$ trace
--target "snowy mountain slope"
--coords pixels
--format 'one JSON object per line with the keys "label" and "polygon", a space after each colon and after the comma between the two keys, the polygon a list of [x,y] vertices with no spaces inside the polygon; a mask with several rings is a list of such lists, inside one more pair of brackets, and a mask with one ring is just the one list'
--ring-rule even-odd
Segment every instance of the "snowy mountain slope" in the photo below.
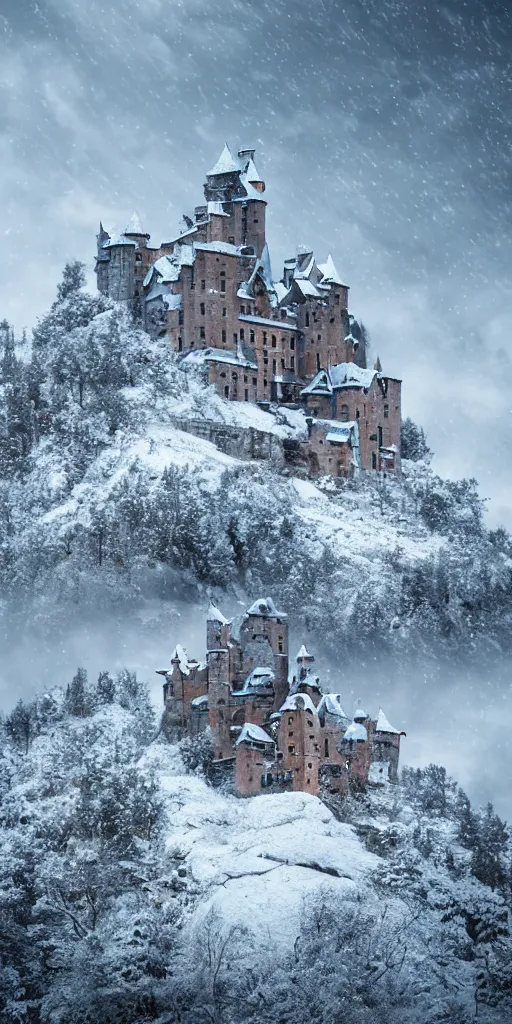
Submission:
{"label": "snowy mountain slope", "polygon": [[212,789],[201,775],[186,774],[180,748],[155,737],[156,726],[145,688],[127,671],[113,679],[105,673],[91,686],[79,671],[66,690],[43,695],[30,705],[18,706],[2,728],[0,766],[0,1019],[53,1024],[160,1021],[184,1024],[274,1022],[309,1024],[400,1024],[472,1021],[499,1024],[509,1019],[512,952],[509,933],[510,859],[506,829],[490,808],[478,814],[441,767],[406,773],[401,785],[376,789],[329,808],[319,798],[297,793],[238,800],[227,790]]}
{"label": "snowy mountain slope", "polygon": [[[152,340],[132,323],[125,311],[101,297],[94,299],[73,288],[56,302],[35,332],[32,360],[19,362],[6,350],[2,365],[6,434],[0,441],[0,585],[4,593],[41,603],[51,594],[60,600],[113,602],[118,597],[138,601],[154,587],[160,594],[170,573],[173,587],[200,603],[211,590],[240,599],[247,594],[270,591],[302,626],[328,636],[334,651],[372,644],[391,649],[485,644],[496,649],[509,646],[512,615],[512,547],[506,534],[488,535],[483,524],[481,506],[473,482],[448,483],[435,478],[426,462],[405,463],[402,480],[368,476],[340,484],[328,478],[315,485],[290,475],[290,470],[271,461],[247,461],[224,453],[210,441],[181,429],[184,419],[252,428],[280,437],[304,437],[305,421],[301,411],[277,408],[267,412],[246,403],[225,403],[197,372],[183,372],[163,340]],[[335,598],[325,606],[326,590]]]}

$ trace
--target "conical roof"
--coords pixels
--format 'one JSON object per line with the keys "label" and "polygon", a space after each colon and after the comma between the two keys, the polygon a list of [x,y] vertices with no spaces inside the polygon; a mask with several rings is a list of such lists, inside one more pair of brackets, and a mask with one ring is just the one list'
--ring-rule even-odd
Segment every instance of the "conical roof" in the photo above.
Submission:
{"label": "conical roof", "polygon": [[228,621],[216,606],[215,606],[211,600],[207,612],[207,621],[213,621],[218,622],[222,624],[228,624],[229,619]]}
{"label": "conical roof", "polygon": [[322,275],[322,283],[330,283],[339,285],[343,285],[343,282],[336,268],[330,253],[329,252],[326,262],[323,264],[318,264],[318,269]]}
{"label": "conical roof", "polygon": [[140,217],[136,210],[134,211],[125,229],[124,234],[131,235],[144,235],[148,234],[143,229]]}
{"label": "conical roof", "polygon": [[310,655],[307,649],[304,644],[303,644],[299,650],[296,657],[297,661],[304,659],[309,660],[314,660],[314,656]]}
{"label": "conical roof", "polygon": [[246,176],[249,183],[260,182],[262,183],[263,181],[257,170],[254,162],[252,158],[250,158],[246,171]]}
{"label": "conical roof", "polygon": [[400,731],[396,729],[390,724],[383,711],[380,708],[379,711],[376,726],[375,732],[383,732],[400,735]]}
{"label": "conical roof", "polygon": [[235,161],[227,143],[226,142],[220,156],[213,168],[208,172],[208,176],[224,174],[241,170],[239,164]]}

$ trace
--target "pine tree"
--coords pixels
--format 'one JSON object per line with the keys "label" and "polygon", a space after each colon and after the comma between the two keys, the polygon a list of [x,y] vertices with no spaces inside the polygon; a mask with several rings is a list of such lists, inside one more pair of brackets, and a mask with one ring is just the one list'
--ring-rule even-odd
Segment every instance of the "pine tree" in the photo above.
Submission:
{"label": "pine tree", "polygon": [[89,716],[92,711],[92,705],[91,696],[88,690],[87,683],[87,673],[85,669],[79,667],[71,682],[67,688],[65,702],[68,713],[74,716],[84,718]]}

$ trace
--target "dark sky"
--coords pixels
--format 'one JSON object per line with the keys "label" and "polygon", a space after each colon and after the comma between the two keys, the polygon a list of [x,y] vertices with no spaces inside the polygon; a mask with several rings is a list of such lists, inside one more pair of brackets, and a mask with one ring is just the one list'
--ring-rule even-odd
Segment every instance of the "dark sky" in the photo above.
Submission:
{"label": "dark sky", "polygon": [[276,277],[284,257],[299,244],[312,245],[320,258],[329,250],[352,289],[352,310],[366,322],[385,369],[404,378],[404,410],[426,426],[440,473],[478,476],[491,521],[512,523],[509,467],[512,461],[510,336],[512,324],[511,256],[511,15],[508,1],[453,0],[440,4],[393,0],[245,0],[0,0],[0,206],[5,249],[0,280],[0,315],[30,326],[51,300],[64,261],[77,256],[91,265],[99,216],[109,228],[122,228],[136,207],[156,242],[176,231],[182,213],[201,200],[204,175],[225,141],[256,145],[259,168],[267,180],[269,238]]}

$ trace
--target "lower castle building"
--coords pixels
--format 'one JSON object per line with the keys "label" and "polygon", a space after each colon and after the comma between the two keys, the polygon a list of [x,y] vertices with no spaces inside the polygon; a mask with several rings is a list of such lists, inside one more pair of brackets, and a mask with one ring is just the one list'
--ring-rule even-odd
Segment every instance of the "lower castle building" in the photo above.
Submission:
{"label": "lower castle building", "polygon": [[288,790],[346,794],[350,788],[397,781],[401,735],[405,735],[390,724],[382,710],[373,719],[359,706],[351,717],[345,714],[340,693],[325,693],[313,669],[314,658],[303,645],[297,653],[295,673],[289,676],[287,615],[278,611],[270,597],[256,601],[245,613],[228,621],[212,603],[207,613],[207,655],[204,663],[189,659],[183,648],[177,645],[171,660],[171,669],[159,672],[164,676],[165,727],[168,734],[195,736],[210,726],[216,767],[232,773],[239,796]]}
{"label": "lower castle building", "polygon": [[290,461],[303,464],[312,478],[326,474],[345,477],[358,470],[400,472],[401,381],[383,373],[379,360],[368,368],[366,332],[348,310],[349,289],[340,276],[330,255],[318,264],[312,251],[302,246],[285,264],[281,279],[274,282],[267,240],[265,185],[255,166],[255,149],[240,149],[235,156],[227,146],[206,176],[203,201],[190,216],[184,215],[185,228],[177,235],[153,248],[136,214],[121,235],[112,238],[101,225],[97,240],[96,272],[99,291],[127,304],[152,336],[164,336],[185,367],[201,367],[207,379],[226,400],[257,403],[266,409],[275,402],[305,409],[309,436],[290,450]]}

